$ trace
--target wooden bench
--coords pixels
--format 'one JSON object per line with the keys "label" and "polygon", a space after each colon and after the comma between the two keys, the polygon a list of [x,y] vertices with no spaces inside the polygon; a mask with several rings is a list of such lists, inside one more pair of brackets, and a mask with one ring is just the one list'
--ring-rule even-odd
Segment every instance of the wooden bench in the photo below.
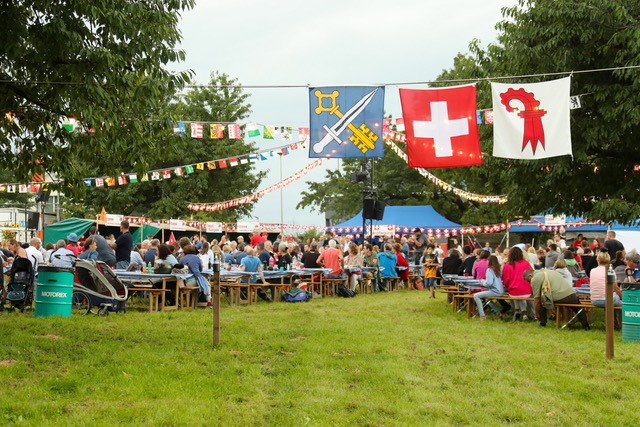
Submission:
{"label": "wooden bench", "polygon": [[179,297],[180,305],[183,310],[195,309],[198,301],[199,290],[199,286],[185,286],[180,288],[179,289]]}
{"label": "wooden bench", "polygon": [[[573,323],[581,312],[586,312],[591,309],[600,308],[604,310],[604,308],[595,306],[591,303],[589,299],[583,299],[580,304],[568,304],[562,303],[554,304],[555,311],[556,325],[556,329],[563,329],[567,327]],[[574,312],[572,317],[565,323],[561,326],[565,311],[564,308],[569,309],[580,308],[578,311]],[[614,307],[614,314],[616,310],[621,311],[622,307],[620,306]]]}
{"label": "wooden bench", "polygon": [[[467,315],[468,318],[472,318],[475,306],[474,294],[466,292],[468,293],[458,293],[452,295],[452,303],[454,312],[458,312],[466,307]],[[507,295],[503,295],[499,296],[491,296],[482,298],[488,300],[523,301],[534,301],[534,297],[521,298],[523,297],[514,297]],[[466,306],[462,305],[466,302]]]}
{"label": "wooden bench", "polygon": [[164,302],[165,295],[164,294],[169,291],[166,289],[153,288],[152,286],[144,286],[138,285],[138,286],[127,287],[129,293],[136,293],[143,292],[148,294],[149,298],[149,312],[159,311],[160,307],[159,301],[161,296],[162,296]]}
{"label": "wooden bench", "polygon": [[368,278],[363,276],[363,277],[359,279],[358,284],[360,292],[360,293],[365,294],[373,293],[374,289],[373,288],[373,278]]}
{"label": "wooden bench", "polygon": [[322,280],[323,285],[322,290],[323,292],[322,297],[335,296],[335,289],[337,285],[342,284],[348,288],[348,277],[342,278],[330,278],[324,277]]}

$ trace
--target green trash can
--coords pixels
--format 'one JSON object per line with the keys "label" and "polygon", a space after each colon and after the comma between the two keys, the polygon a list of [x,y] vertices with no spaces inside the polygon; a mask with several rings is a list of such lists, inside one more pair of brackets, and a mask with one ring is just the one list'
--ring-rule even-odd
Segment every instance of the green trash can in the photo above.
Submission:
{"label": "green trash can", "polygon": [[67,268],[47,266],[40,266],[38,269],[35,303],[35,317],[39,317],[60,316],[67,317],[71,316],[72,310],[72,300],[74,276],[74,272],[73,268]]}
{"label": "green trash can", "polygon": [[623,296],[622,301],[622,341],[635,342],[640,341],[640,283],[622,283],[622,292]]}

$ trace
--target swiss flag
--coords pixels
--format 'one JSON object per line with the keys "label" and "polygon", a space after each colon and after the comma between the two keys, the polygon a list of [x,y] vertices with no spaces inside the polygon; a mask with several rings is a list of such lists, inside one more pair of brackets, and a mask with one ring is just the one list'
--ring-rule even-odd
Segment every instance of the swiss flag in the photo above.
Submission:
{"label": "swiss flag", "polygon": [[400,94],[406,135],[409,167],[420,168],[439,168],[469,166],[483,163],[481,155],[476,116],[476,89],[474,85],[467,85],[448,88],[415,90],[411,89],[400,89]]}

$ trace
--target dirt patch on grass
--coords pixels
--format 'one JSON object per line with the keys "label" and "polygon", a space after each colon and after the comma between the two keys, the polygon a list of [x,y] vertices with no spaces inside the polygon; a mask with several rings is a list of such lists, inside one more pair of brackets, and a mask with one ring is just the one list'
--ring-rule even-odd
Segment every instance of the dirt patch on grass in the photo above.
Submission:
{"label": "dirt patch on grass", "polygon": [[14,365],[18,362],[17,361],[12,359],[7,359],[9,360],[0,360],[0,367],[9,367]]}

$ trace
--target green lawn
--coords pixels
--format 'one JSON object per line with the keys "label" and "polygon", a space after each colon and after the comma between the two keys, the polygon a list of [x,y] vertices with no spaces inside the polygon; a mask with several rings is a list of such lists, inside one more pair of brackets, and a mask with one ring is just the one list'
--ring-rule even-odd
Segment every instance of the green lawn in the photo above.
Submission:
{"label": "green lawn", "polygon": [[453,314],[442,293],[432,301],[425,292],[401,291],[346,299],[333,298],[296,304],[275,303],[241,307],[223,306],[221,348],[212,348],[212,311],[203,308],[193,312],[151,313],[131,311],[123,315],[35,319],[30,314],[0,313],[0,425],[336,425],[515,424],[538,425],[638,425],[640,421],[640,344],[623,343],[616,332],[616,359],[605,360],[603,315],[598,312],[592,331],[544,329],[532,322],[514,324],[508,321],[467,319],[465,313]]}

